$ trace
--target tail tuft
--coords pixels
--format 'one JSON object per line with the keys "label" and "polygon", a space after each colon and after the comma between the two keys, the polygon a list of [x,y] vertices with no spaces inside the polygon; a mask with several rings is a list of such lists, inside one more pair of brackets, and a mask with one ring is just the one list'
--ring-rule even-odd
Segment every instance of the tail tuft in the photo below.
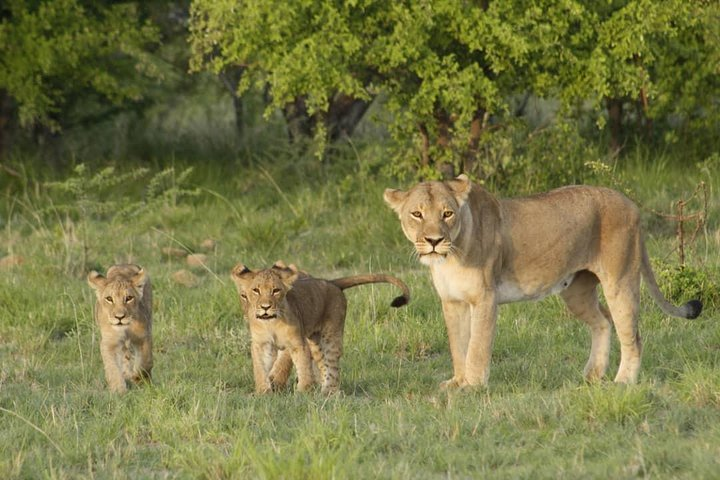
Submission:
{"label": "tail tuft", "polygon": [[408,304],[408,298],[404,296],[398,296],[391,302],[391,306],[397,308],[398,308],[407,304]]}
{"label": "tail tuft", "polygon": [[691,300],[684,305],[684,308],[687,312],[685,316],[688,319],[694,319],[698,317],[702,311],[703,305],[700,300]]}

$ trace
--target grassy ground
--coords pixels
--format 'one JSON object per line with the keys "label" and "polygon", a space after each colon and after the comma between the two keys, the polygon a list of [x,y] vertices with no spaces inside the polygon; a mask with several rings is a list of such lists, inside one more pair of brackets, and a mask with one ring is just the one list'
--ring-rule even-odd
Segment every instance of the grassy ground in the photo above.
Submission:
{"label": "grassy ground", "polygon": [[[0,268],[0,478],[716,478],[720,465],[720,333],[716,305],[711,305],[696,322],[667,318],[645,296],[640,319],[645,348],[641,378],[637,386],[585,385],[581,373],[589,351],[589,335],[584,326],[570,318],[557,298],[501,307],[489,389],[442,394],[437,387],[452,371],[439,303],[425,269],[414,261],[394,214],[381,202],[384,187],[408,186],[352,164],[334,169],[299,159],[273,168],[258,158],[250,162],[197,168],[185,179],[181,165],[165,172],[157,165],[132,183],[115,185],[95,169],[61,177],[62,185],[33,187],[34,174],[4,198],[0,250],[23,257],[22,265]],[[388,307],[397,292],[385,284],[348,290],[349,306],[341,380],[342,395],[333,398],[289,393],[258,397],[253,394],[248,334],[228,272],[238,260],[257,268],[279,259],[294,263],[320,277],[332,277],[369,271],[394,273],[409,283],[414,297],[408,307],[397,310]],[[106,392],[98,346],[99,336],[91,317],[92,294],[84,279],[87,270],[125,261],[139,262],[151,273],[155,289],[155,383],[118,398]],[[651,171],[631,166],[622,175],[647,207],[664,210],[704,179],[715,197],[720,184],[707,167],[680,169],[660,162]],[[717,205],[711,202],[711,220],[690,254],[690,264],[718,273],[720,267]],[[673,228],[647,212],[652,257],[672,263]],[[169,247],[207,253],[207,268],[192,268],[162,252]],[[182,268],[192,273],[190,288],[172,279]],[[614,340],[611,369],[618,367],[618,345]],[[218,243],[205,252],[199,245],[208,238]],[[134,172],[119,165],[118,174]]]}

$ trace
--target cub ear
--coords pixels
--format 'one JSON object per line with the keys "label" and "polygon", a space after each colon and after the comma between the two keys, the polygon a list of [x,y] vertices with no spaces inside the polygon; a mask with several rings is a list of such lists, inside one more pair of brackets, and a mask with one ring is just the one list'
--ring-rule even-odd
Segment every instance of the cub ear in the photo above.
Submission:
{"label": "cub ear", "polygon": [[446,184],[450,189],[453,193],[456,199],[461,206],[466,202],[472,187],[472,183],[468,177],[464,174],[460,174],[454,179],[447,181]]}
{"label": "cub ear", "polygon": [[239,286],[247,281],[251,279],[253,273],[248,267],[241,263],[239,263],[231,270],[231,277],[235,283]]}
{"label": "cub ear", "polygon": [[273,265],[272,268],[281,269],[285,269],[289,268],[285,263],[285,262],[281,260],[277,260]]}
{"label": "cub ear", "polygon": [[132,283],[135,287],[138,293],[139,297],[142,297],[144,290],[145,285],[149,279],[144,268],[140,267],[139,269],[131,279]]}
{"label": "cub ear", "polygon": [[286,287],[291,288],[295,281],[299,278],[300,274],[294,264],[289,267],[278,267],[276,263],[272,268],[280,278],[283,283]]}
{"label": "cub ear", "polygon": [[102,275],[98,272],[93,270],[94,271],[90,271],[87,277],[88,284],[94,289],[97,290],[104,288],[107,283],[107,279]]}
{"label": "cub ear", "polygon": [[383,197],[385,202],[395,211],[399,214],[402,207],[407,197],[408,192],[397,189],[389,189],[385,189]]}

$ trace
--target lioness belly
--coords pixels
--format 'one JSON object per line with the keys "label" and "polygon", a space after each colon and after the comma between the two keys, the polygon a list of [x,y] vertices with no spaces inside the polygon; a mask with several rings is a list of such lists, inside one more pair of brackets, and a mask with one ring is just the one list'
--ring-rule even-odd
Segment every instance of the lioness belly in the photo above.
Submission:
{"label": "lioness belly", "polygon": [[509,303],[520,301],[537,300],[541,299],[549,295],[556,294],[566,289],[573,281],[575,275],[574,273],[563,278],[559,282],[549,285],[535,285],[531,286],[525,285],[521,285],[511,280],[502,280],[496,289],[497,301],[498,304]]}

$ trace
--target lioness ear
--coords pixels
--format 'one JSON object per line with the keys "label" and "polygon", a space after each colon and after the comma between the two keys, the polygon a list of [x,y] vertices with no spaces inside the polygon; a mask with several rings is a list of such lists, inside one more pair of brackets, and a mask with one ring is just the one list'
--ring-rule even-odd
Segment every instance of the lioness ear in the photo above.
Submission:
{"label": "lioness ear", "polygon": [[142,297],[145,285],[148,279],[145,269],[141,267],[138,271],[133,277],[132,282],[136,289],[140,297]]}
{"label": "lioness ear", "polygon": [[468,177],[464,174],[459,174],[456,178],[446,182],[446,183],[453,193],[459,205],[463,205],[466,201],[468,197],[472,187],[472,183]]}
{"label": "lioness ear", "polygon": [[399,214],[403,204],[408,194],[408,192],[397,189],[391,189],[389,188],[384,191],[384,199],[387,204],[394,210]]}
{"label": "lioness ear", "polygon": [[98,272],[94,270],[88,273],[87,279],[88,283],[93,289],[98,290],[103,289],[107,282],[107,279],[102,275]]}

